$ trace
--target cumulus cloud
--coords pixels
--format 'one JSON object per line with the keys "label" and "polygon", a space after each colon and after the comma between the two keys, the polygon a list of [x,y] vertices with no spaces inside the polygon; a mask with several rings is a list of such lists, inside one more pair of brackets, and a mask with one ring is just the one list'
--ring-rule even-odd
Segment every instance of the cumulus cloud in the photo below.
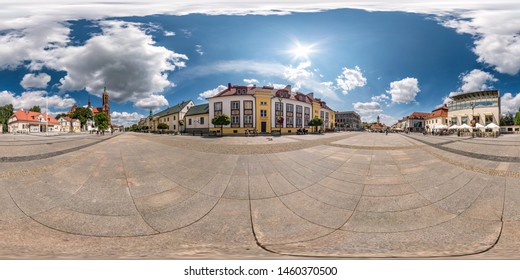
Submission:
{"label": "cumulus cloud", "polygon": [[349,69],[345,67],[342,70],[342,74],[337,77],[336,81],[338,86],[342,91],[343,94],[348,94],[348,92],[353,90],[358,87],[362,87],[366,85],[367,79],[363,75],[360,68],[356,65],[354,69]]}
{"label": "cumulus cloud", "polygon": [[51,78],[48,74],[44,73],[38,74],[32,74],[30,73],[25,75],[20,83],[20,85],[25,89],[29,89],[46,88],[51,79]]}
{"label": "cumulus cloud", "polygon": [[270,86],[276,89],[284,89],[287,85],[284,84],[270,83],[267,85]]}
{"label": "cumulus cloud", "polygon": [[164,34],[164,36],[168,37],[175,36],[176,34],[176,33],[171,31],[167,31],[165,30],[163,34]]}
{"label": "cumulus cloud", "polygon": [[115,124],[127,126],[131,126],[133,124],[137,124],[140,119],[145,117],[145,116],[136,112],[129,113],[127,112],[119,112],[115,111],[111,113],[111,120],[113,124]]}
{"label": "cumulus cloud", "polygon": [[478,69],[475,69],[462,76],[461,80],[462,80],[463,84],[461,87],[462,92],[469,92],[485,90],[492,88],[486,83],[490,82],[494,82],[499,81],[491,74]]}
{"label": "cumulus cloud", "polygon": [[78,46],[70,46],[54,50],[45,65],[53,69],[66,72],[65,77],[60,80],[60,87],[62,91],[79,90],[86,89],[89,93],[100,96],[104,86],[108,87],[111,99],[117,102],[132,101],[136,107],[148,108],[167,105],[165,98],[159,95],[166,87],[173,86],[168,79],[168,73],[179,67],[185,67],[184,61],[188,59],[185,55],[176,53],[163,47],[156,46],[150,35],[140,28],[139,24],[116,21],[101,21],[102,34],[95,35],[86,41],[84,45]]}
{"label": "cumulus cloud", "polygon": [[386,94],[383,93],[383,94],[376,96],[372,96],[371,99],[373,101],[379,102],[383,102],[390,99],[390,97]]}
{"label": "cumulus cloud", "polygon": [[352,104],[354,106],[354,110],[360,114],[365,115],[378,114],[383,112],[382,108],[381,110],[381,105],[377,102],[374,101],[370,102],[364,102],[366,103],[360,102],[356,102]]}
{"label": "cumulus cloud", "polygon": [[501,98],[501,109],[502,113],[514,113],[519,111],[520,105],[520,93],[518,93],[514,96],[510,93],[505,93]]}
{"label": "cumulus cloud", "polygon": [[258,84],[259,84],[259,81],[256,79],[243,79],[243,82],[249,85]]}
{"label": "cumulus cloud", "polygon": [[199,94],[198,100],[204,100],[207,98],[208,98],[212,97],[226,89],[227,89],[227,87],[223,85],[219,85],[218,87],[210,90],[205,91]]}
{"label": "cumulus cloud", "polygon": [[62,96],[56,95],[52,95],[46,96],[47,92],[45,91],[30,91],[24,92],[20,95],[7,91],[2,91],[0,94],[0,106],[8,104],[12,104],[15,109],[28,109],[34,106],[39,106],[43,109],[48,104],[48,108],[56,108],[60,109],[73,107],[72,106],[77,103],[74,99],[67,95]]}
{"label": "cumulus cloud", "polygon": [[418,79],[414,78],[407,77],[407,78],[398,81],[390,82],[390,89],[386,91],[390,96],[393,102],[398,103],[409,103],[416,100],[415,98],[420,90],[418,84]]}
{"label": "cumulus cloud", "polygon": [[149,96],[148,97],[139,99],[135,101],[134,105],[139,108],[148,109],[152,110],[163,106],[167,106],[169,104],[165,97],[162,95],[155,95],[153,94]]}

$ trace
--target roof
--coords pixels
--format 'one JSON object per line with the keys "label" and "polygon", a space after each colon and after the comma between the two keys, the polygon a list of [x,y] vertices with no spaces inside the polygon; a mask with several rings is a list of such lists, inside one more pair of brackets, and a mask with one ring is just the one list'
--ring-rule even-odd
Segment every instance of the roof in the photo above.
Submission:
{"label": "roof", "polygon": [[168,108],[153,115],[153,117],[160,117],[173,114],[178,113],[184,108],[192,101],[190,100],[186,101],[184,101],[178,104]]}
{"label": "roof", "polygon": [[417,112],[413,112],[412,114],[408,116],[408,119],[424,119],[431,113]]}
{"label": "roof", "polygon": [[432,111],[426,118],[427,119],[432,119],[434,118],[445,117],[445,119],[448,115],[448,107],[446,106],[442,106]]}
{"label": "roof", "polygon": [[64,119],[69,122],[75,122],[79,120],[77,119],[73,119],[67,116],[60,116],[62,117],[58,118],[58,120],[60,119]]}
{"label": "roof", "polygon": [[209,104],[205,103],[207,104],[202,104],[191,107],[186,114],[186,116],[196,115],[203,114],[208,114],[209,112]]}
{"label": "roof", "polygon": [[498,90],[489,90],[487,91],[480,91],[474,92],[460,93],[449,97],[453,100],[469,100],[477,98],[481,98],[492,97],[496,98],[500,96]]}
{"label": "roof", "polygon": [[42,113],[23,110],[18,110],[10,117],[17,117],[15,118],[19,121],[34,122],[40,123],[38,117],[41,116],[45,119],[48,120],[48,123],[53,124],[59,124],[59,122],[53,117],[49,115]]}

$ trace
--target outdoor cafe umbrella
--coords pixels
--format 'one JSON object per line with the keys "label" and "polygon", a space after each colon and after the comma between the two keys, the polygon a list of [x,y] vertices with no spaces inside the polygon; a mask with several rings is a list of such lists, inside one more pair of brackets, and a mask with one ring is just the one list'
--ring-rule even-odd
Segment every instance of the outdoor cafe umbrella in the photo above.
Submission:
{"label": "outdoor cafe umbrella", "polygon": [[437,126],[435,126],[435,129],[448,129],[448,126],[444,125],[445,124],[441,124]]}
{"label": "outdoor cafe umbrella", "polygon": [[462,125],[457,128],[459,129],[471,129],[472,127],[466,124],[462,124]]}
{"label": "outdoor cafe umbrella", "polygon": [[475,128],[480,129],[485,128],[485,126],[481,125],[483,124],[477,123],[475,127]]}
{"label": "outdoor cafe umbrella", "polygon": [[460,127],[458,125],[454,124],[450,127],[448,128],[451,129],[457,129]]}
{"label": "outdoor cafe umbrella", "polygon": [[490,129],[497,129],[501,127],[493,123],[489,123],[489,124],[485,126],[485,128]]}

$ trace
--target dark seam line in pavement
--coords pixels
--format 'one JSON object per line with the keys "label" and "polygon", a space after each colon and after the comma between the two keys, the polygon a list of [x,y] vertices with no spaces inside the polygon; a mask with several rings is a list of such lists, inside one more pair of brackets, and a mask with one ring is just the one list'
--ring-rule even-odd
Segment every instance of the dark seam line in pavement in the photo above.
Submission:
{"label": "dark seam line in pavement", "polygon": [[132,194],[131,188],[130,188],[128,180],[128,176],[127,172],[123,158],[121,149],[119,149],[120,151],[120,155],[123,168],[125,175],[125,179],[127,187],[126,186],[129,195],[131,199],[135,209],[145,224],[156,233],[159,233],[159,231],[151,225],[148,222],[143,216],[143,215],[139,210],[135,202],[134,196]]}
{"label": "dark seam line in pavement", "polygon": [[340,144],[329,143],[324,145],[336,147],[353,149],[360,150],[402,150],[417,149],[421,147],[419,145],[409,146],[362,146],[354,145]]}
{"label": "dark seam line in pavement", "polygon": [[67,149],[43,154],[26,156],[4,157],[0,157],[0,162],[21,162],[44,159],[61,155],[80,150],[103,142],[107,140],[111,139],[120,135],[121,134],[117,134],[117,135],[107,138],[91,143],[72,148]]}
{"label": "dark seam line in pavement", "polygon": [[493,155],[486,155],[464,151],[442,146],[445,144],[433,144],[427,141],[408,136],[405,136],[425,144],[432,147],[452,153],[473,158],[477,159],[493,161],[500,162],[520,162],[520,157],[497,156]]}

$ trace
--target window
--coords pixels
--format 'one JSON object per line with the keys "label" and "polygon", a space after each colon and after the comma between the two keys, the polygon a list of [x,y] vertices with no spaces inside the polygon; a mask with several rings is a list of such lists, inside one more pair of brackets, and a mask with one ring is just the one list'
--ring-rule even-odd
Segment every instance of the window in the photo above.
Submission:
{"label": "window", "polygon": [[263,101],[261,101],[260,104],[263,105],[267,105],[267,102]]}
{"label": "window", "polygon": [[252,110],[253,108],[253,102],[251,101],[244,101],[244,109],[247,110]]}
{"label": "window", "polygon": [[240,120],[239,116],[237,115],[233,115],[232,118],[232,124],[239,124]]}
{"label": "window", "polygon": [[202,125],[204,124],[204,117],[200,117],[199,123]]}
{"label": "window", "polygon": [[[294,105],[292,104],[287,104],[286,107],[286,111],[289,112],[293,112],[293,109]],[[301,110],[301,105],[300,107],[300,112]]]}
{"label": "window", "polygon": [[[304,109],[306,115],[310,115],[310,108],[309,107],[305,107],[305,111]],[[300,106],[297,106],[296,108],[298,113],[298,107]],[[300,108],[300,113],[301,111],[301,106]]]}
{"label": "window", "polygon": [[215,102],[214,105],[214,116],[218,116],[222,114],[222,102]]}
{"label": "window", "polygon": [[240,109],[240,101],[232,101],[231,104],[231,109],[235,109],[236,111],[236,109]]}
{"label": "window", "polygon": [[[302,106],[297,105],[296,108],[296,113],[302,113]],[[306,114],[310,113],[308,112],[308,108],[304,108],[306,109]]]}
{"label": "window", "polygon": [[173,125],[173,129],[176,130],[176,125]]}
{"label": "window", "polygon": [[260,110],[260,116],[263,117],[267,117],[267,110]]}
{"label": "window", "polygon": [[457,125],[458,124],[457,119],[457,117],[453,117],[452,120],[452,125]]}
{"label": "window", "polygon": [[173,120],[175,121],[176,120],[176,116],[173,116]]}
{"label": "window", "polygon": [[275,105],[275,110],[277,111],[281,111],[282,109],[282,103],[280,102],[276,102]]}
{"label": "window", "polygon": [[244,121],[245,127],[247,127],[246,125],[248,124],[252,125],[253,121],[253,116],[251,115],[245,115],[244,117]]}
{"label": "window", "polygon": [[320,111],[320,118],[323,119],[324,119],[324,112],[322,111]]}
{"label": "window", "polygon": [[190,119],[192,118],[188,119],[188,124],[191,125],[192,125],[192,119]]}

